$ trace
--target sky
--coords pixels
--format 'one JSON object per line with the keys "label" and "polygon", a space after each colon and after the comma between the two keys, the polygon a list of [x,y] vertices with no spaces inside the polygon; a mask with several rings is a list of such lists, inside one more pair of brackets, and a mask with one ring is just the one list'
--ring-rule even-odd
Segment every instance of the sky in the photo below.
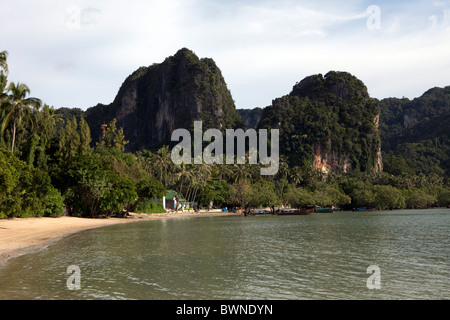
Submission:
{"label": "sky", "polygon": [[421,95],[430,88],[450,86],[450,0],[373,1],[349,0],[302,1],[298,0],[230,0],[167,0],[163,1],[135,0],[124,1],[112,0],[57,0],[42,1],[18,0],[10,1],[0,0],[0,51],[8,50],[9,80],[28,84],[32,95],[55,107],[76,107],[84,110],[99,103],[108,104],[112,102],[125,78],[140,67],[160,63],[183,47],[189,48],[200,57],[212,58],[221,70],[238,109],[270,106],[273,99],[289,94],[295,84],[311,74],[326,74],[329,70],[349,72],[363,81],[373,98],[406,97],[412,99]]}

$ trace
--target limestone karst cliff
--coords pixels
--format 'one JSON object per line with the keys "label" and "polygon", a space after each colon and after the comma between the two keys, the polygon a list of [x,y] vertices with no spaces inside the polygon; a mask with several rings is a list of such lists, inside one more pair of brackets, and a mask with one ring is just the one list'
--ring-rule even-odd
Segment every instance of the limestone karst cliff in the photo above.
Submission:
{"label": "limestone karst cliff", "polygon": [[190,129],[194,120],[203,120],[203,128],[229,128],[242,127],[241,118],[235,107],[234,102],[225,82],[220,70],[212,59],[206,58],[200,59],[189,49],[183,48],[174,55],[165,59],[162,63],[140,68],[131,74],[123,83],[114,101],[108,105],[100,104],[87,110],[85,114],[91,130],[94,143],[100,139],[102,133],[101,124],[110,122],[113,118],[117,118],[117,127],[123,127],[124,133],[128,140],[127,151],[135,151],[159,146],[170,142],[171,133],[176,129],[181,128]]}
{"label": "limestone karst cliff", "polygon": [[332,171],[347,172],[351,170],[370,171],[380,172],[382,168],[380,138],[378,129],[380,110],[377,100],[370,97],[364,83],[349,73],[332,71],[324,76],[320,74],[308,77],[296,84],[290,94],[274,100],[271,106],[264,109],[259,122],[259,128],[280,128],[280,150],[283,150],[291,165],[306,165],[326,173]]}

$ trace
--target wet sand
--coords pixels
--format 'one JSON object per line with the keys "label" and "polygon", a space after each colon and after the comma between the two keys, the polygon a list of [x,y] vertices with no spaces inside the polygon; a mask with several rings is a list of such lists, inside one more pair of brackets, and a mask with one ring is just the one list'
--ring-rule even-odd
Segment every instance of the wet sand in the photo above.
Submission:
{"label": "wet sand", "polygon": [[134,223],[142,221],[179,218],[194,217],[203,217],[241,215],[238,213],[225,213],[217,212],[183,213],[153,214],[130,214],[130,217],[126,218],[91,219],[87,218],[69,217],[45,218],[17,218],[0,220],[0,267],[4,266],[9,259],[37,251],[41,250],[64,237],[76,232],[96,228],[117,224],[130,223]]}

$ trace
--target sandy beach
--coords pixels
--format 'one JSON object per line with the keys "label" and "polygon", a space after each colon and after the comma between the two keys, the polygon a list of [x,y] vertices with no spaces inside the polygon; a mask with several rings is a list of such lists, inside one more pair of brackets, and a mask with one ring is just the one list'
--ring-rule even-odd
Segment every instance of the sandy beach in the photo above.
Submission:
{"label": "sandy beach", "polygon": [[9,259],[40,250],[48,246],[62,238],[73,233],[89,229],[97,228],[116,224],[131,223],[136,223],[141,221],[193,217],[206,217],[226,215],[238,215],[234,214],[217,212],[202,212],[198,213],[179,213],[157,214],[130,214],[130,217],[126,218],[95,219],[72,217],[44,218],[17,218],[0,220],[0,267],[4,266]]}

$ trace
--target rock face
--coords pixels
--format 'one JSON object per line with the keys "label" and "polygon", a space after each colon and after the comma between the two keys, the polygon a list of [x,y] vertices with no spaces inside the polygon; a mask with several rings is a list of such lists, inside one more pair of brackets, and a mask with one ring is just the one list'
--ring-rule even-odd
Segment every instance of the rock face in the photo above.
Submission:
{"label": "rock face", "polygon": [[[348,155],[340,154],[335,151],[324,151],[321,144],[314,144],[313,159],[313,169],[321,172],[325,174],[338,171],[346,173],[350,172],[352,169],[352,163]],[[376,162],[374,165],[374,172],[379,173],[383,172],[383,166],[381,146],[380,145],[376,154]],[[378,131],[379,125],[380,115],[377,115],[374,120],[374,123]],[[332,143],[332,139],[329,139],[328,143],[331,147]]]}
{"label": "rock face", "polygon": [[287,158],[291,166],[308,166],[326,173],[332,171],[347,172],[351,170],[372,171],[382,171],[382,166],[379,129],[380,111],[378,100],[370,98],[366,87],[360,80],[348,73],[331,71],[324,76],[320,74],[310,76],[295,85],[289,95],[274,100],[269,107],[250,110],[237,110],[220,70],[212,59],[206,58],[200,59],[191,51],[184,48],[161,63],[139,68],[124,81],[113,102],[108,105],[100,104],[87,110],[85,117],[91,129],[93,143],[98,142],[102,135],[102,125],[116,118],[116,126],[123,129],[127,140],[126,151],[134,152],[144,149],[157,149],[165,144],[174,145],[170,140],[173,130],[181,128],[192,130],[194,120],[203,120],[203,130],[210,128],[226,129],[231,128],[280,129],[280,153]]}
{"label": "rock face", "polygon": [[240,113],[244,126],[248,129],[255,129],[257,126],[261,118],[262,110],[264,109],[259,108],[256,108],[252,109],[238,109],[239,114]]}
{"label": "rock face", "polygon": [[306,165],[327,174],[331,171],[346,172],[351,170],[370,171],[382,172],[380,135],[378,130],[380,110],[377,100],[370,98],[366,87],[360,80],[348,73],[331,71],[324,76],[320,74],[307,77],[293,87],[292,92],[288,95],[274,100],[271,106],[264,109],[258,126],[262,128],[280,128],[280,148],[284,153],[291,165]]}
{"label": "rock face", "polygon": [[350,160],[347,156],[343,156],[334,151],[324,151],[320,143],[314,144],[313,161],[313,169],[321,172],[327,174],[333,171],[340,171],[346,173],[352,169],[352,165]]}
{"label": "rock face", "polygon": [[387,171],[400,172],[389,164],[392,155],[402,158],[406,164],[402,172],[411,172],[422,173],[426,175],[435,174],[439,176],[450,175],[450,169],[450,116],[450,86],[440,88],[433,88],[428,90],[421,96],[411,100],[407,98],[388,98],[380,100],[381,112],[380,128],[383,150],[386,155],[386,165]]}
{"label": "rock face", "polygon": [[148,148],[153,148],[170,143],[171,133],[176,129],[180,128],[191,129],[194,120],[203,120],[203,128],[235,128],[243,126],[230,92],[227,87],[220,70],[212,59],[200,59],[191,51],[185,48],[180,50],[173,56],[166,58],[164,62],[147,67],[141,67],[128,77],[122,85],[114,101],[109,105],[100,104],[87,110],[85,114],[92,133],[93,143],[98,142],[102,134],[101,125],[117,118],[117,127],[123,127],[125,136],[129,142],[126,151],[132,152]]}

